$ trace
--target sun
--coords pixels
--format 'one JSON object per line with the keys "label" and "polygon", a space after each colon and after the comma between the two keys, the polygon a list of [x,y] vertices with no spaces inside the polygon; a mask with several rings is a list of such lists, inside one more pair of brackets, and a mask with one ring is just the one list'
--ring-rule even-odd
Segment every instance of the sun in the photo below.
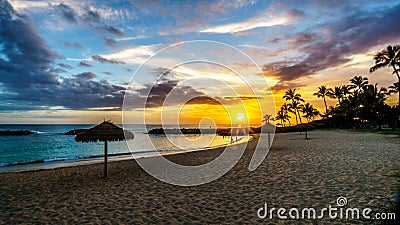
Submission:
{"label": "sun", "polygon": [[236,115],[236,119],[239,121],[243,120],[245,118],[244,113],[237,113]]}

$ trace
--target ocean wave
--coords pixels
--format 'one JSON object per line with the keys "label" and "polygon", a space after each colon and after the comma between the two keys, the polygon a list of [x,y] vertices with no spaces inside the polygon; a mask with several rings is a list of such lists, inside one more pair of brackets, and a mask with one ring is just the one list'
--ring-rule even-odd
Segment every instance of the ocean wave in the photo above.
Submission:
{"label": "ocean wave", "polygon": [[60,158],[56,158],[46,159],[43,161],[46,163],[51,162],[62,161],[73,160],[77,158],[73,157],[69,157],[71,158],[65,157],[58,157]]}
{"label": "ocean wave", "polygon": [[35,133],[36,134],[44,134],[48,132],[44,132],[32,130],[31,132]]}
{"label": "ocean wave", "polygon": [[44,135],[52,135],[56,134],[57,135],[61,135],[65,133],[61,132],[50,132],[40,131],[32,130],[31,132],[35,134]]}

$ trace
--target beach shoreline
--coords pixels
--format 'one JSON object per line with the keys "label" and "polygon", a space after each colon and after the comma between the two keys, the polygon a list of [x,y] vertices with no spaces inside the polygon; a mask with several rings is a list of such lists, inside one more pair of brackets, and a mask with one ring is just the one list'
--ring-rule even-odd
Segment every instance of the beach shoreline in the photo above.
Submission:
{"label": "beach shoreline", "polygon": [[[161,182],[148,174],[133,160],[110,162],[108,179],[102,178],[102,163],[46,170],[0,174],[0,194],[2,201],[0,223],[43,223],[58,224],[63,222],[68,224],[85,223],[131,223],[148,224],[217,223],[221,224],[246,223],[252,224],[267,223],[292,224],[293,220],[263,219],[257,218],[257,210],[266,203],[271,207],[310,207],[321,208],[329,205],[336,206],[337,197],[343,196],[347,198],[349,207],[365,208],[370,207],[374,210],[389,204],[386,198],[393,200],[400,180],[392,175],[400,171],[400,140],[376,134],[343,132],[339,131],[313,131],[308,133],[311,139],[305,140],[303,135],[296,133],[278,134],[266,159],[255,171],[249,172],[248,166],[254,151],[255,141],[250,142],[243,156],[233,169],[217,180],[206,184],[190,187],[182,187]],[[184,165],[196,165],[209,162],[221,154],[222,148],[217,150],[192,152],[167,156],[171,161]],[[321,218],[321,224],[329,223],[342,224],[365,224],[364,220],[334,220]],[[299,220],[295,223],[310,224],[313,220]]]}
{"label": "beach shoreline", "polygon": [[[52,169],[70,167],[87,165],[104,163],[104,156],[99,156],[97,157],[86,158],[80,159],[64,160],[48,162],[33,163],[29,163],[18,165],[0,166],[0,174],[3,173],[24,172],[31,171],[36,171]],[[109,162],[116,162],[120,161],[133,160],[143,158],[165,156],[173,155],[178,154],[184,154],[192,152],[203,151],[216,150],[230,146],[241,144],[248,142],[253,141],[254,135],[253,136],[243,137],[237,141],[221,145],[198,149],[183,150],[167,151],[153,152],[155,151],[149,151],[133,153],[120,154],[116,156],[109,156],[108,158]]]}

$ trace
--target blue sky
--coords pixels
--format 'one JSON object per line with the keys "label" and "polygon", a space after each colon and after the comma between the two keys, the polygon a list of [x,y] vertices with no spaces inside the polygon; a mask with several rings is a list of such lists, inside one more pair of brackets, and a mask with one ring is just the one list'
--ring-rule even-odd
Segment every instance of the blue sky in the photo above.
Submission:
{"label": "blue sky", "polygon": [[[209,40],[221,42],[234,46],[250,56],[263,71],[259,76],[267,78],[279,105],[281,93],[286,89],[296,87],[308,101],[320,108],[323,104],[311,94],[321,85],[335,86],[346,83],[355,75],[367,76],[373,82],[385,87],[396,82],[389,69],[369,74],[368,69],[373,65],[372,54],[386,46],[400,43],[400,1],[320,1],[316,0],[298,1],[227,1],[223,0],[209,1],[75,1],[48,1],[0,0],[0,122],[33,123],[94,123],[105,116],[119,123],[121,116],[121,106],[126,86],[137,68],[150,56],[169,45],[192,40]],[[143,75],[139,80],[141,87],[153,79]],[[191,87],[196,92],[208,93],[204,90]],[[204,51],[208,49],[199,49],[194,51]],[[223,96],[222,92],[214,95]],[[177,83],[167,81],[173,85]]]}

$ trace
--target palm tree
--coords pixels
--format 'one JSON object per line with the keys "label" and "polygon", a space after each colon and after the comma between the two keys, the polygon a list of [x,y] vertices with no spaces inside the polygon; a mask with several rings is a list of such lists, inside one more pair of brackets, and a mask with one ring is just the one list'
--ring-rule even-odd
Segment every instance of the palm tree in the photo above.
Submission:
{"label": "palm tree", "polygon": [[286,116],[287,116],[287,120],[289,123],[290,126],[291,124],[290,120],[291,116],[289,115],[290,109],[288,104],[285,103],[280,107],[283,108],[284,111]]}
{"label": "palm tree", "polygon": [[[400,74],[399,76],[400,68],[400,45],[390,46],[390,44],[387,48],[374,55],[375,65],[369,69],[371,73],[377,70],[378,69],[386,67],[392,67],[393,71],[393,74],[397,74],[396,75],[400,84]],[[398,98],[398,117],[396,121],[398,122],[397,126],[399,126],[400,121],[400,93],[399,91]]]}
{"label": "palm tree", "polygon": [[288,89],[290,90],[286,91],[284,96],[282,97],[287,101],[293,101],[291,102],[295,101],[304,102],[304,99],[302,99],[301,94],[297,94],[296,91],[296,89]]}
{"label": "palm tree", "polygon": [[280,107],[284,109],[287,114],[289,110],[289,107],[287,103],[285,103]]}
{"label": "palm tree", "polygon": [[400,82],[397,82],[392,85],[388,87],[390,89],[388,93],[389,95],[393,93],[398,93],[399,91],[399,86]]}
{"label": "palm tree", "polygon": [[342,85],[341,88],[342,96],[343,94],[342,100],[345,99],[347,99],[348,95],[351,94],[351,90],[349,86],[347,85]]}
{"label": "palm tree", "polygon": [[279,119],[281,122],[281,124],[284,128],[284,123],[286,120],[284,118],[284,113],[282,109],[282,108],[277,112],[277,116],[274,118],[278,121]]}
{"label": "palm tree", "polygon": [[372,85],[367,85],[364,90],[361,100],[362,101],[363,107],[361,111],[361,117],[369,122],[377,121],[380,125],[382,107],[383,108],[385,104],[386,97],[388,94],[386,88],[382,88],[378,89],[377,84],[374,85],[370,84]]}
{"label": "palm tree", "polygon": [[389,45],[387,48],[374,55],[375,65],[369,69],[371,73],[377,70],[378,69],[385,67],[392,67],[394,71],[394,72],[400,80],[399,69],[395,66],[399,66],[400,60],[400,45],[393,46],[393,47]]}
{"label": "palm tree", "polygon": [[359,92],[369,83],[368,78],[364,78],[361,76],[354,76],[351,80],[350,78],[351,85],[349,85],[349,88],[350,90],[357,89],[354,91]]}
{"label": "palm tree", "polygon": [[288,119],[292,118],[288,115],[288,107],[286,103],[284,104],[283,104],[277,114],[276,119],[277,120],[281,120],[281,124],[282,124],[284,128],[285,126],[285,122],[290,120]]}
{"label": "palm tree", "polygon": [[295,114],[296,122],[296,124],[299,124],[299,120],[301,124],[302,123],[300,113],[300,111],[303,105],[299,102],[298,101],[294,101],[294,102],[286,104],[288,105],[289,112],[293,112],[291,113]]}
{"label": "palm tree", "polygon": [[338,99],[338,106],[334,109],[336,109],[334,114],[335,114],[337,118],[335,120],[336,122],[339,121],[339,125],[342,126],[343,124],[343,101],[347,101],[347,96],[350,92],[348,86],[346,85],[342,85],[344,86],[338,86],[334,87],[334,89],[329,91],[328,96],[331,98]]}
{"label": "palm tree", "polygon": [[286,91],[284,96],[282,97],[287,101],[291,101],[291,103],[289,105],[289,109],[295,114],[296,118],[296,124],[298,124],[298,117],[299,119],[301,124],[301,117],[299,111],[301,108],[301,102],[304,102],[304,99],[302,99],[301,95],[297,93],[296,94],[296,89],[288,89],[290,90]]}
{"label": "palm tree", "polygon": [[266,114],[263,118],[263,122],[267,123],[265,124],[270,124],[271,119],[273,122],[274,119],[272,115]]}
{"label": "palm tree", "polygon": [[319,98],[323,98],[325,107],[325,114],[327,118],[328,129],[329,128],[329,124],[328,109],[326,101],[326,97],[328,96],[332,89],[330,88],[325,87],[327,86],[321,86],[319,87],[318,88],[318,92],[314,93],[313,95],[318,97]]}
{"label": "palm tree", "polygon": [[343,91],[341,86],[336,86],[332,91],[332,89],[329,91],[327,96],[331,98],[338,99],[338,100],[339,106],[344,96],[343,95]]}
{"label": "palm tree", "polygon": [[307,103],[302,107],[302,111],[304,115],[303,117],[308,119],[306,120],[309,122],[315,118],[315,116],[319,115],[319,111],[313,107],[310,103]]}

